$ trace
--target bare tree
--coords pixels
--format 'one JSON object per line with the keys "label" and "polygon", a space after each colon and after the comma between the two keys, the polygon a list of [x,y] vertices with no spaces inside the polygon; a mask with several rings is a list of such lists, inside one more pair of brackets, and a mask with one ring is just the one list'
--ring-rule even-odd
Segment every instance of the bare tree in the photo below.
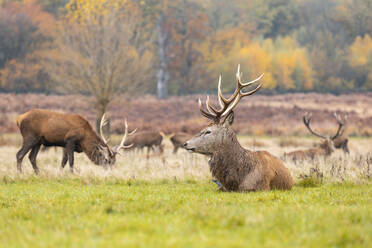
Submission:
{"label": "bare tree", "polygon": [[146,39],[140,28],[141,20],[141,14],[130,9],[117,9],[111,8],[107,11],[103,12],[96,11],[91,14],[85,14],[83,21],[72,21],[66,18],[61,27],[60,34],[56,42],[56,52],[48,64],[52,69],[50,70],[52,75],[60,83],[60,88],[70,92],[94,95],[96,107],[98,111],[97,120],[97,126],[99,126],[100,119],[106,111],[108,105],[113,99],[117,93],[127,92],[139,92],[145,88],[144,85],[148,80],[152,56],[149,49],[150,39]]}

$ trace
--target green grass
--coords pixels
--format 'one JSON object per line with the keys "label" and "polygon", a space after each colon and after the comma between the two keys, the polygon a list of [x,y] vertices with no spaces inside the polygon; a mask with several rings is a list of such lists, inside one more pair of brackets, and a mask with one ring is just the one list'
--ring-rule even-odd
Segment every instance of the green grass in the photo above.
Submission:
{"label": "green grass", "polygon": [[248,193],[224,193],[216,191],[216,185],[207,181],[183,181],[161,180],[153,182],[114,180],[87,184],[81,179],[58,179],[51,180],[30,177],[22,180],[3,180],[0,184],[0,246],[7,247],[149,247],[371,247],[372,237],[372,184],[315,184],[311,187],[297,186],[292,190],[285,192],[279,191]]}

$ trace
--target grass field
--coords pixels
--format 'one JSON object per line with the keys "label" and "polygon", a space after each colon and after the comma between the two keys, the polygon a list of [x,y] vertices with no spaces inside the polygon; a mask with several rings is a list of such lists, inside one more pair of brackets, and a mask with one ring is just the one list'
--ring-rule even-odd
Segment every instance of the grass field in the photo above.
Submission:
{"label": "grass field", "polygon": [[372,240],[372,185],[337,184],[323,185],[316,187],[304,187],[298,186],[288,192],[277,191],[254,193],[221,193],[216,191],[216,186],[206,181],[189,181],[178,182],[167,180],[155,182],[111,181],[100,183],[87,184],[78,179],[52,180],[42,180],[29,178],[16,183],[0,184],[0,198],[1,204],[0,243],[6,247],[119,247],[127,246],[150,247],[327,247],[370,247]]}
{"label": "grass field", "polygon": [[[26,156],[23,163],[25,173],[20,175],[16,172],[15,156],[18,146],[0,146],[0,247],[208,247],[371,247],[372,235],[372,188],[371,139],[353,138],[350,142],[351,155],[345,157],[339,150],[328,159],[298,164],[286,163],[296,180],[296,185],[293,190],[249,193],[225,193],[217,191],[217,186],[211,180],[206,158],[181,151],[177,156],[172,154],[168,139],[164,156],[152,156],[147,162],[144,154],[130,152],[120,157],[114,169],[108,170],[92,165],[82,153],[76,156],[76,173],[72,175],[67,170],[60,172],[61,151],[52,149],[39,155],[37,160],[42,174],[37,177],[33,175],[30,163]],[[241,144],[252,149],[265,149],[278,156],[296,148],[285,144],[309,147],[318,140],[306,138],[291,138],[290,142],[268,137],[240,137]],[[311,168],[320,172],[312,176]]]}

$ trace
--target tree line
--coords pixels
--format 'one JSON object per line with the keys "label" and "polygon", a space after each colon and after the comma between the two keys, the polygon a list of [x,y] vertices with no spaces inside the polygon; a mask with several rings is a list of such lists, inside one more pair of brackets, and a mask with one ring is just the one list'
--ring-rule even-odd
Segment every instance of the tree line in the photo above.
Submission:
{"label": "tree line", "polygon": [[265,71],[263,91],[269,94],[287,92],[305,92],[309,91],[339,93],[354,91],[371,91],[372,84],[372,0],[237,0],[231,1],[217,0],[49,0],[0,0],[0,92],[37,92],[62,94],[69,92],[94,95],[102,114],[116,93],[141,94],[157,94],[160,99],[172,95],[180,95],[204,92],[215,92],[218,75],[222,75],[224,91],[229,92],[235,87],[234,76],[236,66],[240,63],[246,79],[255,78]]}

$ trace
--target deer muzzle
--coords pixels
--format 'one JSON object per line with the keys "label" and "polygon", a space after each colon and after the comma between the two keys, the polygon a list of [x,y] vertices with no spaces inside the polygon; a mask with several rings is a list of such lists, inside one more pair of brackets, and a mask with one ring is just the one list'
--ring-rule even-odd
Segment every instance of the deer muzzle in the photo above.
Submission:
{"label": "deer muzzle", "polygon": [[190,152],[195,152],[195,148],[194,147],[190,147],[189,143],[187,142],[186,141],[183,145],[186,150]]}

